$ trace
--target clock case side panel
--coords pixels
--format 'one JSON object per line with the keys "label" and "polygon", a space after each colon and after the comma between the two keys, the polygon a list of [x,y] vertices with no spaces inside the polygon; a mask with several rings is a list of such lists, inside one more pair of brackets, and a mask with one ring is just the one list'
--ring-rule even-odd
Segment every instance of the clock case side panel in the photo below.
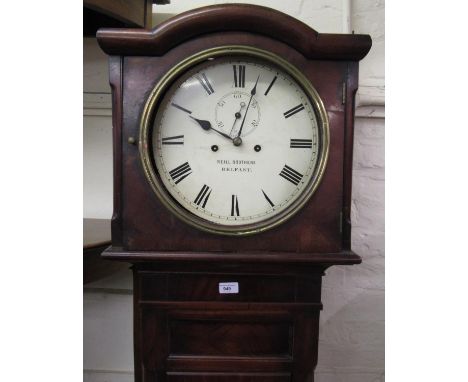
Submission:
{"label": "clock case side panel", "polygon": [[[343,61],[328,61],[308,60],[295,50],[284,44],[266,37],[244,33],[230,33],[206,35],[183,44],[161,57],[125,57],[124,90],[123,106],[125,113],[123,117],[122,160],[124,181],[122,194],[123,200],[122,211],[125,228],[123,242],[123,247],[129,250],[168,251],[189,251],[195,249],[199,251],[253,251],[310,252],[335,253],[340,251],[342,238],[340,231],[343,193],[343,157],[345,110],[342,100],[342,86],[347,74],[347,63]],[[285,57],[297,67],[315,86],[325,104],[330,120],[331,143],[329,160],[321,184],[306,206],[288,221],[280,226],[264,233],[249,237],[223,237],[202,232],[187,225],[174,216],[161,204],[152,191],[143,173],[139,158],[138,147],[125,143],[128,137],[137,137],[139,132],[139,123],[145,102],[153,87],[169,68],[184,59],[201,50],[219,46],[232,44],[254,46],[274,53],[281,57]]]}
{"label": "clock case side panel", "polygon": [[359,62],[349,62],[346,83],[346,88],[344,89],[345,103],[345,123],[344,128],[345,144],[343,149],[344,157],[343,200],[342,232],[343,238],[343,250],[351,250],[351,231],[352,227],[351,218],[352,196],[353,155],[354,143],[354,133],[355,105],[356,95],[358,88],[358,84]]}
{"label": "clock case side panel", "polygon": [[111,88],[112,98],[112,128],[113,150],[113,213],[111,221],[111,226],[112,244],[115,246],[122,246],[122,217],[121,213],[122,199],[122,143],[123,95],[123,78],[122,74],[123,70],[123,56],[111,56],[109,59],[109,80]]}

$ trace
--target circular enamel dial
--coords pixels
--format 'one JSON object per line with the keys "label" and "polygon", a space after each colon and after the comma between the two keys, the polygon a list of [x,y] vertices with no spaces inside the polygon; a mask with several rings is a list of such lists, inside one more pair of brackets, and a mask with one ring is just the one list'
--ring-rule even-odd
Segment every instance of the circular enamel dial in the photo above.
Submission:
{"label": "circular enamel dial", "polygon": [[284,215],[316,182],[318,165],[323,156],[322,138],[323,130],[317,111],[317,106],[295,79],[278,65],[266,60],[245,56],[233,56],[212,59],[193,67],[180,76],[167,88],[151,123],[148,145],[157,174],[157,180],[178,209],[183,209],[185,215],[194,217],[192,222],[204,222],[214,227],[230,227],[235,230],[245,226],[254,227],[270,224],[276,217]]}

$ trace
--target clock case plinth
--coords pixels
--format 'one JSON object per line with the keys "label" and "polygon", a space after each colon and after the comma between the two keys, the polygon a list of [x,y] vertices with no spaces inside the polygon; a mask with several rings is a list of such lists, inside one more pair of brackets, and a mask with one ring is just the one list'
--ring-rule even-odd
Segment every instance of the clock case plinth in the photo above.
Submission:
{"label": "clock case plinth", "polygon": [[[354,102],[358,81],[358,61],[366,55],[371,45],[370,36],[320,34],[297,20],[271,9],[249,5],[220,5],[202,8],[179,15],[153,30],[119,29],[102,29],[97,34],[99,45],[110,57],[110,81],[113,95],[114,213],[112,221],[112,247],[104,252],[103,258],[132,262],[134,275],[134,341],[136,381],[212,382],[314,381],[313,371],[317,362],[321,282],[325,269],[333,265],[357,264],[362,260],[350,250],[351,225],[350,221]],[[305,207],[284,224],[261,234],[244,237],[226,237],[203,232],[188,225],[171,214],[154,195],[143,173],[137,145],[130,143],[138,139],[141,115],[148,95],[162,76],[180,61],[198,52],[216,47],[233,45],[249,46],[271,52],[287,60],[299,69],[315,87],[323,101],[330,123],[330,146],[328,163],[320,186]],[[219,282],[238,282],[238,294],[219,294]]]}
{"label": "clock case plinth", "polygon": [[[360,263],[361,258],[349,250],[336,254],[248,253],[178,253],[130,252],[117,248],[109,248],[103,256],[109,259],[132,262],[134,278],[134,331],[135,381],[203,382],[207,381],[226,382],[240,381],[257,382],[283,381],[294,382],[313,381],[318,354],[319,315],[322,308],[321,297],[321,283],[325,270],[332,265],[348,265]],[[235,294],[219,294],[219,283],[238,283],[239,289]]]}

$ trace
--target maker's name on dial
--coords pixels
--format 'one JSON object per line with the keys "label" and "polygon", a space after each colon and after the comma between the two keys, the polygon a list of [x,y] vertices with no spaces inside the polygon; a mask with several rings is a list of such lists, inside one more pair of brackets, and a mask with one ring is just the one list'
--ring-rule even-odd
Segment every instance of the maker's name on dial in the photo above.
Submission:
{"label": "maker's name on dial", "polygon": [[252,160],[217,160],[217,164],[228,165],[255,165],[256,163],[256,161]]}
{"label": "maker's name on dial", "polygon": [[[250,167],[256,165],[256,161],[242,160],[229,160],[223,159],[225,160],[217,160],[217,164],[222,165],[221,170],[222,172],[245,173],[251,173],[252,171],[252,167]],[[243,167],[238,167],[241,166]]]}

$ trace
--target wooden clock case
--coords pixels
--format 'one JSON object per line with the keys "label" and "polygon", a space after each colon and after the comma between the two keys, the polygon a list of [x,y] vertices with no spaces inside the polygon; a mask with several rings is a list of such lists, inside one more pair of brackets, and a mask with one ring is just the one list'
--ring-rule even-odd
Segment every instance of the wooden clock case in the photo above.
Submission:
{"label": "wooden clock case", "polygon": [[[313,381],[318,351],[319,313],[321,309],[321,279],[328,266],[360,263],[362,259],[350,249],[351,224],[350,220],[354,109],[354,101],[358,83],[358,61],[366,55],[372,44],[368,35],[320,34],[294,18],[268,8],[249,5],[219,5],[201,8],[181,14],[152,30],[124,29],[100,29],[97,35],[100,46],[110,57],[110,81],[113,95],[114,213],[112,220],[112,246],[103,253],[104,258],[132,262],[134,275],[134,344],[136,381],[207,382]],[[314,86],[324,103],[330,123],[330,145],[328,162],[320,186],[304,208],[282,225],[260,234],[244,237],[220,236],[193,228],[177,218],[156,198],[143,172],[137,144],[142,111],[150,92],[165,73],[182,60],[204,50],[227,45],[245,45],[269,51],[285,59],[298,68]],[[219,282],[238,282],[238,294],[219,294]]]}

